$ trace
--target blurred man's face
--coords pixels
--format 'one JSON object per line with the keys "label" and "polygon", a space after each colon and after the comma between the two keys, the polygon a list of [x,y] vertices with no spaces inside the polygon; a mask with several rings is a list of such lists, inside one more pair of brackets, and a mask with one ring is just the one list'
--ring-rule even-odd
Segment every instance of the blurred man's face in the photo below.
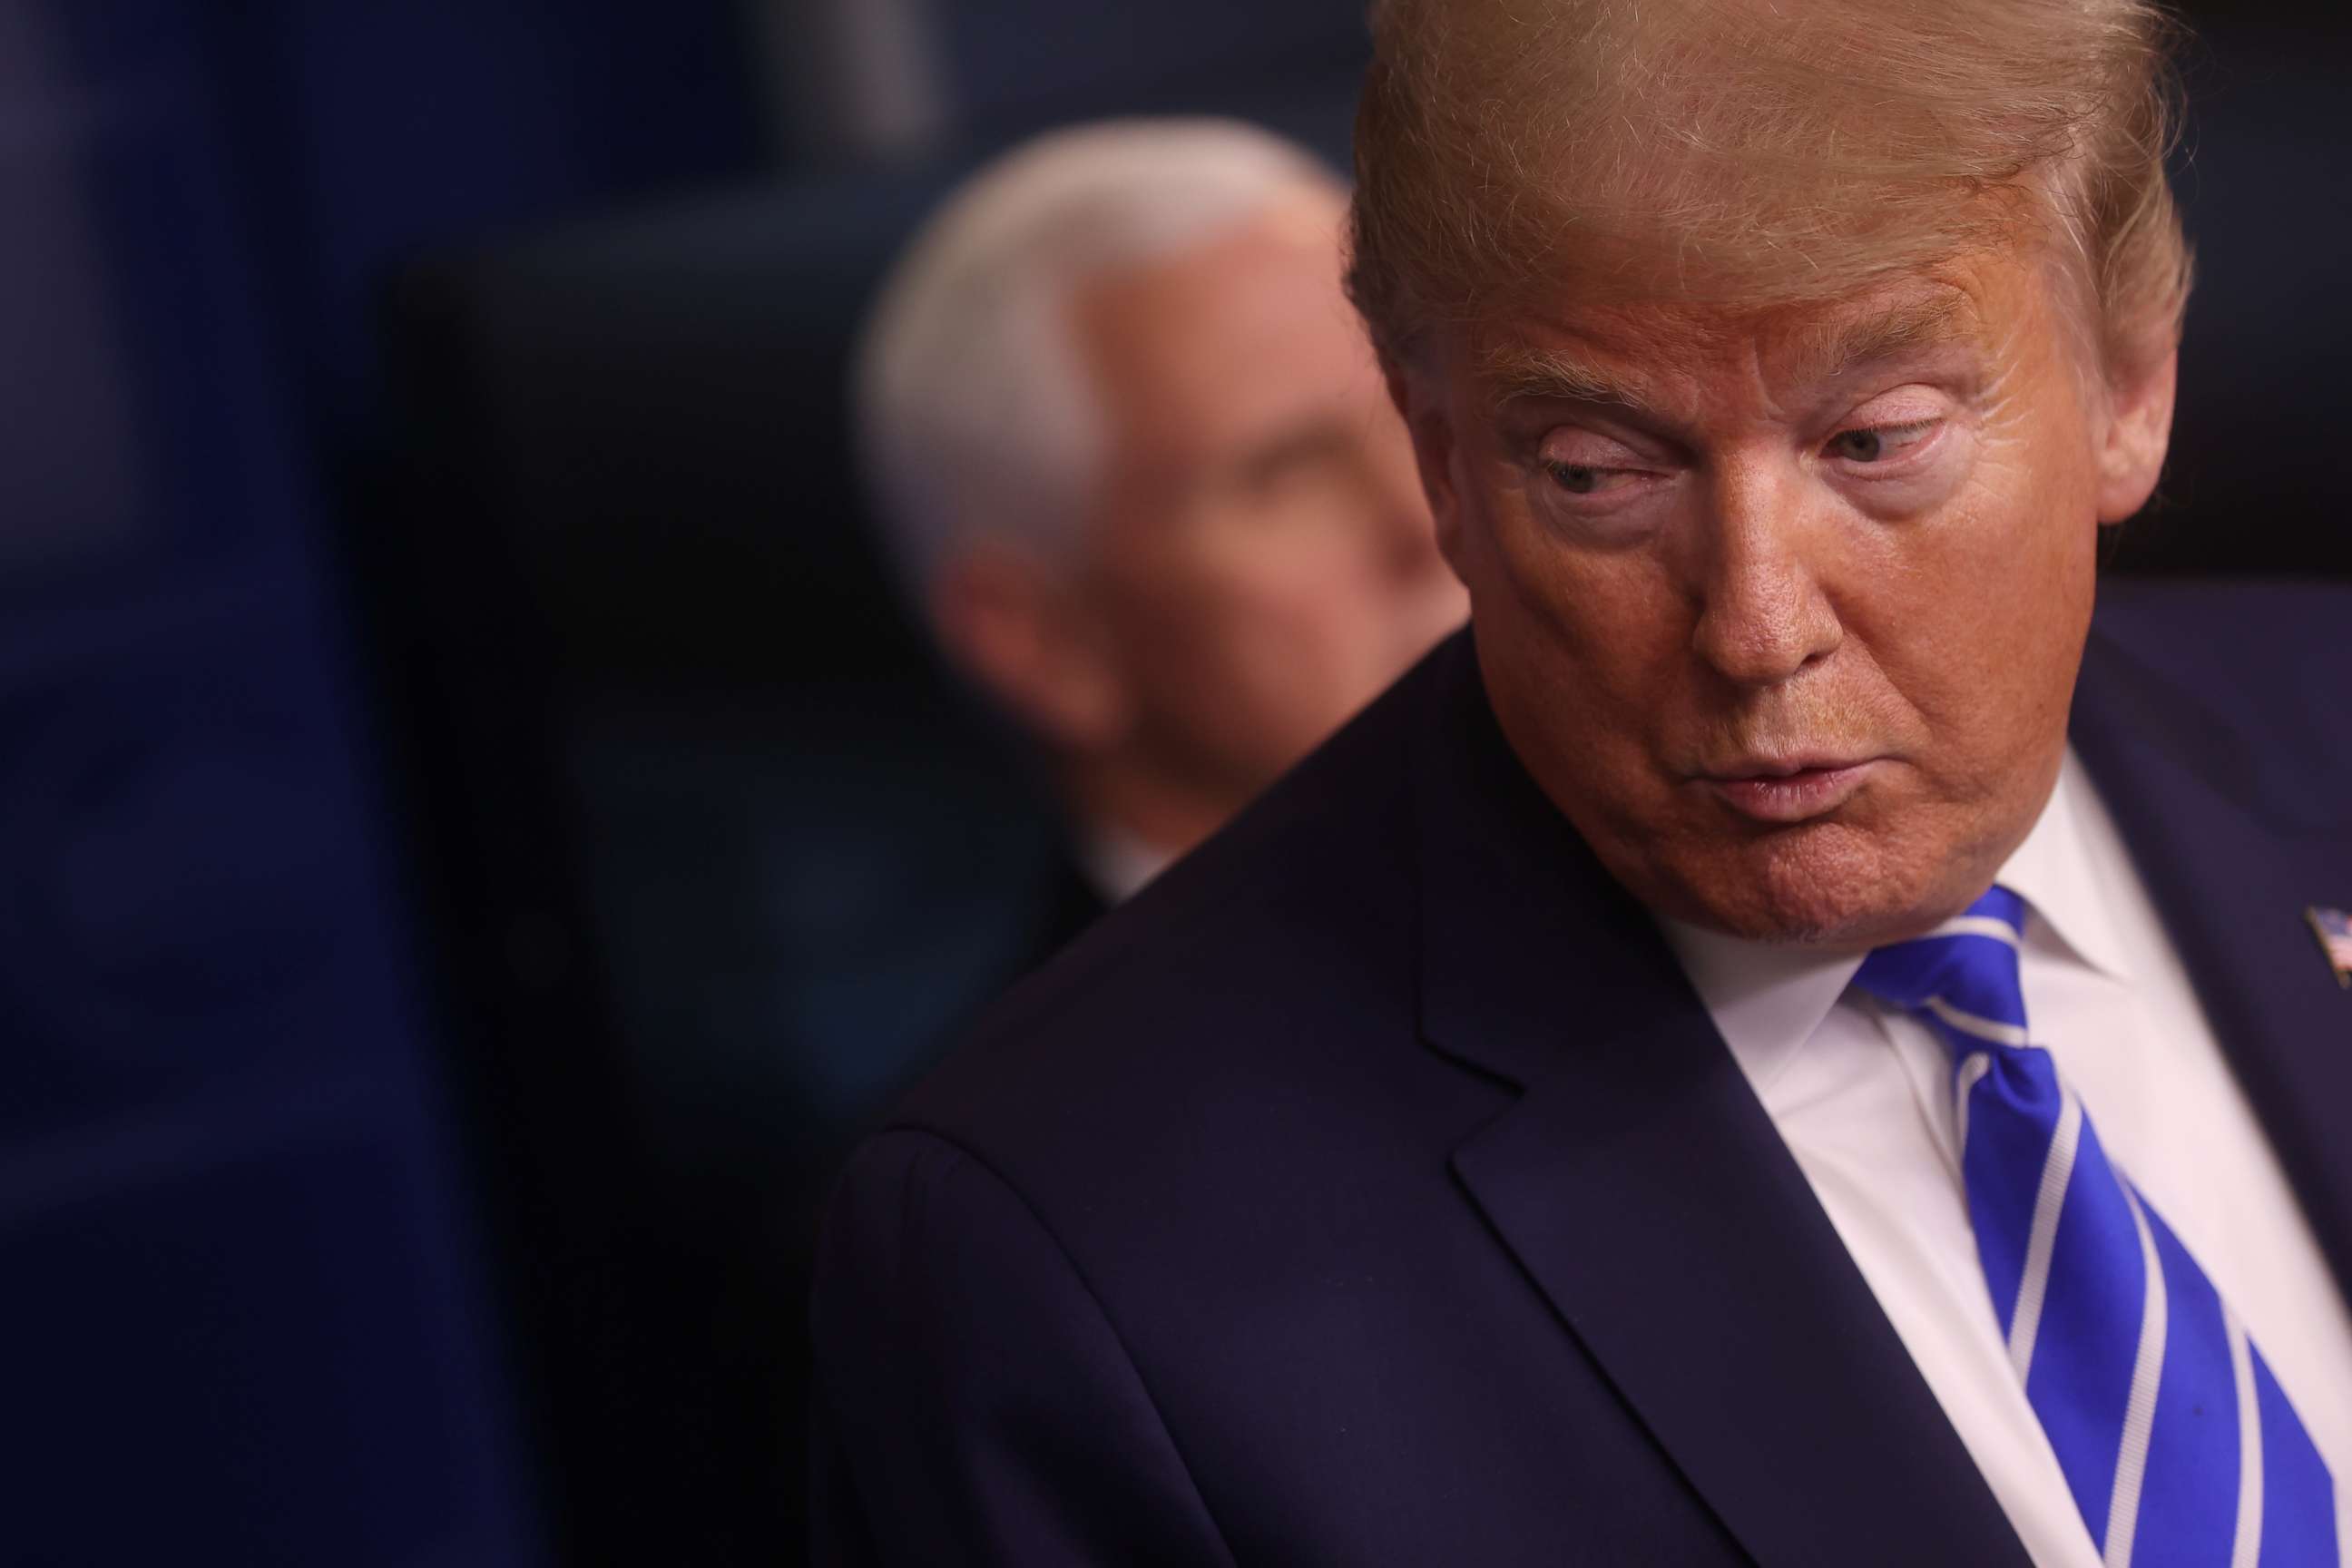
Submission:
{"label": "blurred man's face", "polygon": [[1400,377],[1447,554],[1471,591],[1481,667],[1501,724],[1533,774],[1622,884],[1657,911],[1738,934],[1864,947],[1924,931],[1980,892],[2038,816],[2054,780],[2093,596],[2096,525],[2136,510],[2154,481],[2169,408],[2169,357],[2147,386],[2110,399],[2071,342],[2046,267],[2001,254],[1824,307],[1742,316],[1686,308],[1596,309],[1569,300],[1446,348],[1430,374]]}
{"label": "blurred man's face", "polygon": [[1342,197],[1310,189],[1242,228],[1153,265],[1117,272],[1081,292],[1073,308],[1109,443],[1080,571],[1117,693],[1101,736],[1204,795],[1239,804],[1298,759],[1464,619],[1468,602],[1439,555],[1407,438],[1340,285]]}

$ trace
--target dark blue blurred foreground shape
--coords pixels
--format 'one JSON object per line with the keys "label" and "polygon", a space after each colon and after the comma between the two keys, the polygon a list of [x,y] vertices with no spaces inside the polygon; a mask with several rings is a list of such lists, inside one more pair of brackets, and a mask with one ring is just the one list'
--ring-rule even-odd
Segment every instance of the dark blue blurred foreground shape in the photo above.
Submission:
{"label": "dark blue blurred foreground shape", "polygon": [[[541,216],[695,162],[599,144],[575,126],[628,55],[595,5],[410,5],[147,0],[0,0],[0,1563],[24,1566],[175,1563],[319,1568],[518,1568],[547,1561],[534,1425],[523,1419],[509,1334],[414,918],[408,849],[359,675],[362,639],[340,584],[350,500],[383,463],[368,300],[399,254],[498,222]],[[709,117],[656,120],[676,142],[710,142]]]}

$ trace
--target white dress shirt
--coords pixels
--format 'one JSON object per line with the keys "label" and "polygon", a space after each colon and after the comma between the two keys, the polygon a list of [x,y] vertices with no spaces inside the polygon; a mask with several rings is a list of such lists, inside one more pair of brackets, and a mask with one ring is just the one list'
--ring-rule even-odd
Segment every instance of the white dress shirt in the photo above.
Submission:
{"label": "white dress shirt", "polygon": [[[2352,1555],[2352,1320],[2278,1162],[2226,1060],[2116,827],[2071,753],[2043,815],[1997,879],[2031,905],[2021,951],[2021,984],[2032,1035],[2078,1094],[2105,1149],[2167,1220],[2245,1324],[2336,1479],[2344,1562]],[[1978,1257],[1958,1166],[1948,1053],[1925,1026],[1847,987],[1861,961],[1741,941],[1668,921],[1665,932],[1707,1009],[1885,1311],[2039,1568],[2098,1568],[2100,1556],[2006,1351]]]}

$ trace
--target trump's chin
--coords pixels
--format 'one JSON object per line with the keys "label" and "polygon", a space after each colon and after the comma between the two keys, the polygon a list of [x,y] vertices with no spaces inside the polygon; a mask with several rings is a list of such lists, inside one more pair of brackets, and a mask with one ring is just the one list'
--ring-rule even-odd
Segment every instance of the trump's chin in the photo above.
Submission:
{"label": "trump's chin", "polygon": [[1675,890],[1654,905],[1683,920],[1744,939],[1854,952],[1916,935],[1965,905],[1973,892],[1965,875],[1956,875],[1952,858],[1870,827],[1832,820],[1807,823],[1755,837],[1711,845],[1685,843],[1665,871]]}

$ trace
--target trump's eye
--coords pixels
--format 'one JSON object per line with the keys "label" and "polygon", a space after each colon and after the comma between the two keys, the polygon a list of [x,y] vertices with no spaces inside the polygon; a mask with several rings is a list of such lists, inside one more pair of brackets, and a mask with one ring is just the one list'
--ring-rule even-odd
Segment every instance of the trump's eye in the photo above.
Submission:
{"label": "trump's eye", "polygon": [[1854,428],[1840,432],[1828,442],[1827,454],[1832,458],[1864,466],[1884,463],[1907,455],[1934,436],[1939,422],[1931,420],[1905,424]]}
{"label": "trump's eye", "polygon": [[1549,431],[1531,456],[1553,495],[1582,502],[1627,500],[1656,474],[1654,458],[1624,441],[1595,430],[1563,425]]}
{"label": "trump's eye", "polygon": [[1570,495],[1583,496],[1602,493],[1620,489],[1636,476],[1627,470],[1584,464],[1547,460],[1543,466],[1557,489]]}

